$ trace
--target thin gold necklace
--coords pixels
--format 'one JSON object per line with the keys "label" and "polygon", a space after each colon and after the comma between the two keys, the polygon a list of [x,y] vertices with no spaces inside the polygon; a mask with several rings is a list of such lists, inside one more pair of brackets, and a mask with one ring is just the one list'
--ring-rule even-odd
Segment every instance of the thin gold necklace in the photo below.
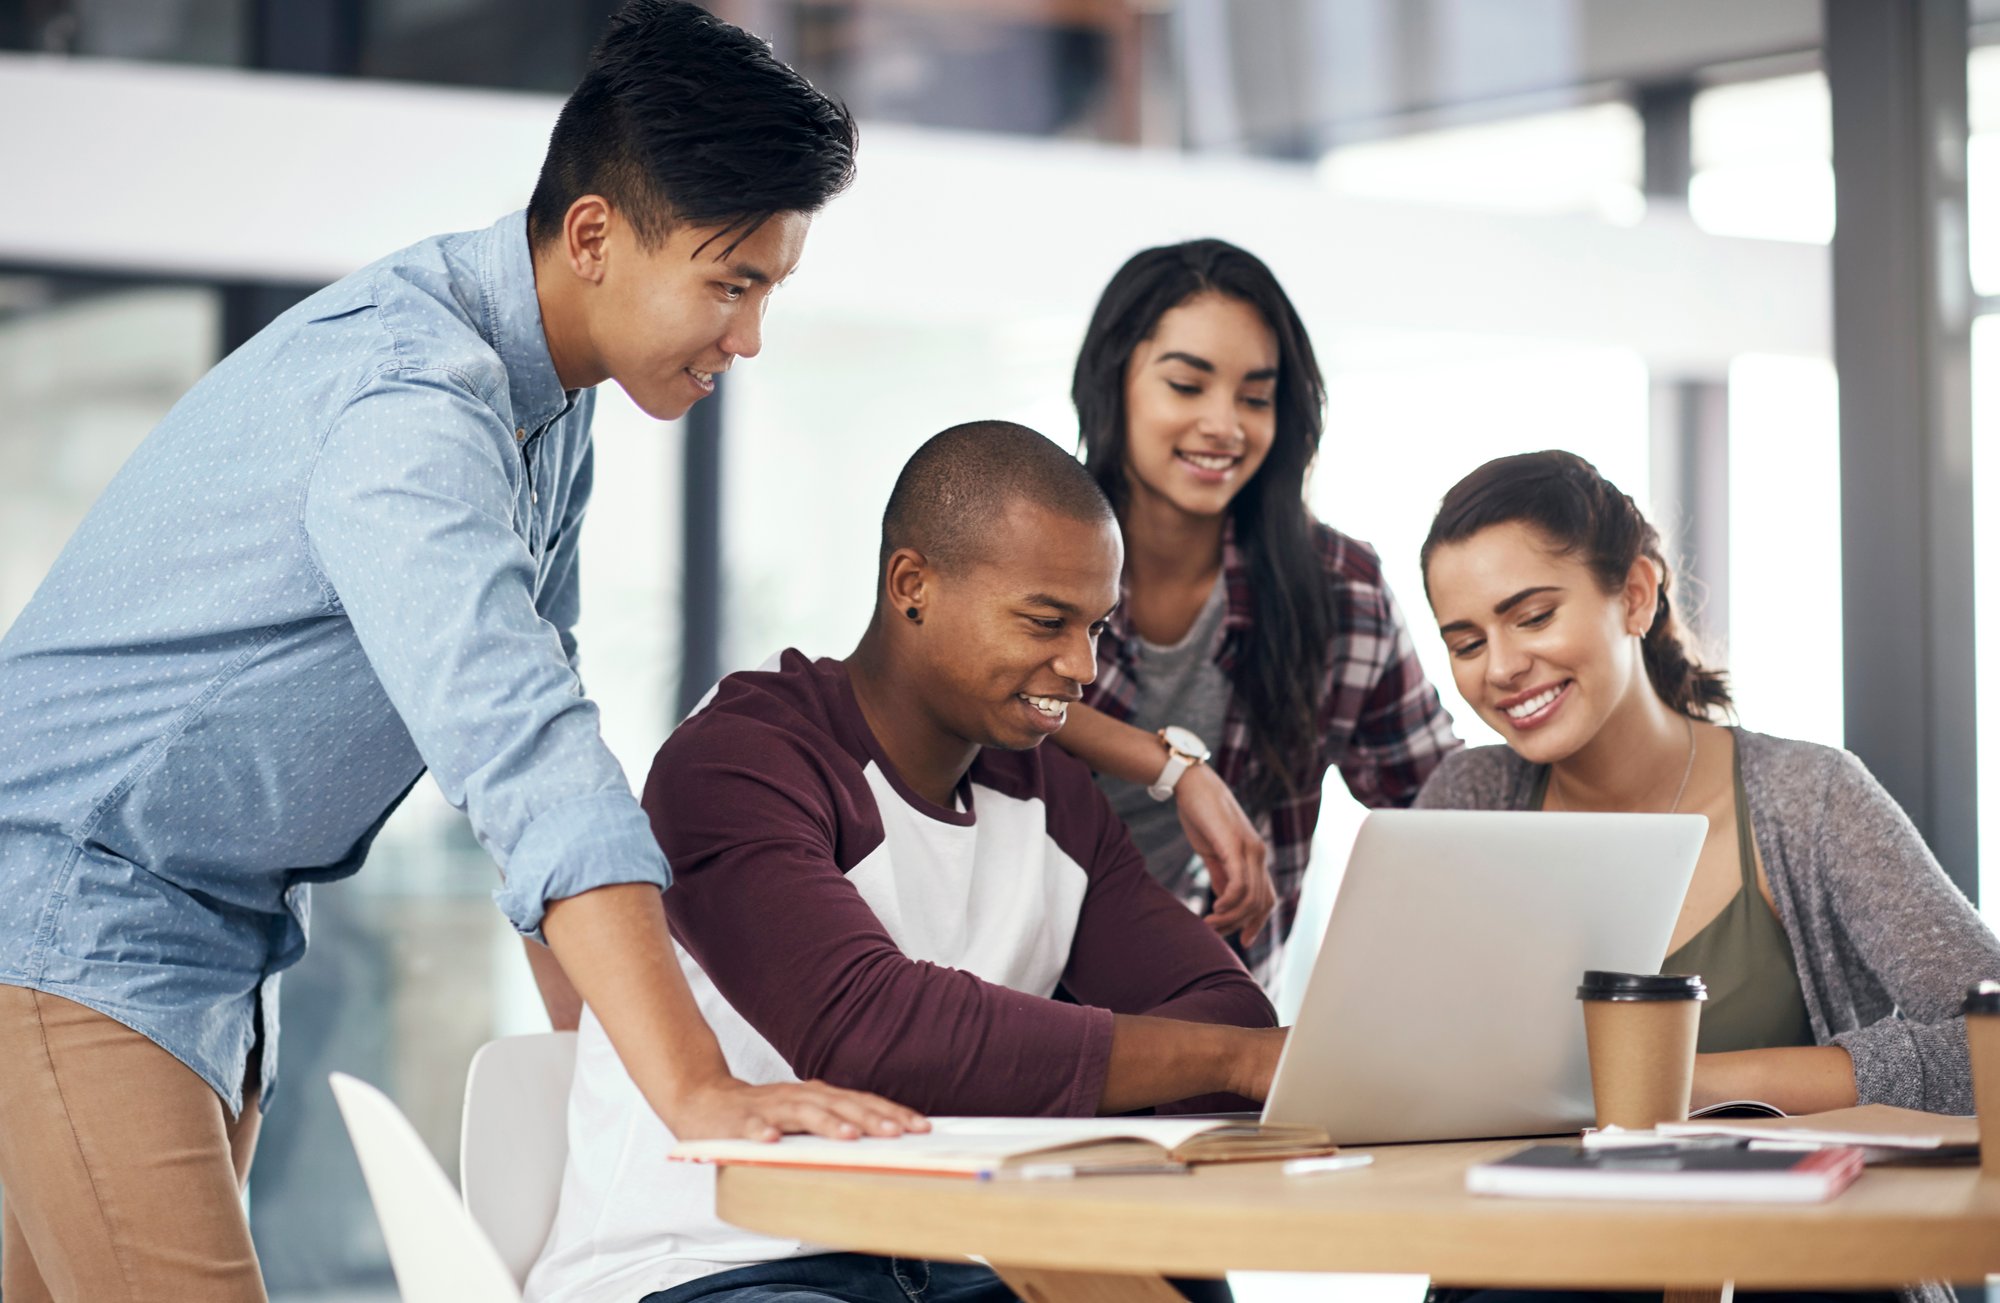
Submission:
{"label": "thin gold necklace", "polygon": [[[1696,743],[1692,718],[1684,716],[1688,742],[1687,759],[1679,786],[1667,813],[1676,813],[1690,780],[1696,752]],[[1559,802],[1560,798],[1554,786],[1554,777],[1552,772],[1550,782],[1545,796],[1550,800]]]}

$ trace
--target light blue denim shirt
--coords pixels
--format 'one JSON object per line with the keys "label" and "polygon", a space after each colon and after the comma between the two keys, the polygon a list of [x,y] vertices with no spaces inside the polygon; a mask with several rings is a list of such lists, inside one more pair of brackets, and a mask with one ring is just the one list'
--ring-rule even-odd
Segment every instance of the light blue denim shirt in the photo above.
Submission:
{"label": "light blue denim shirt", "polygon": [[352,875],[384,820],[427,767],[502,869],[497,902],[518,930],[536,933],[547,902],[611,883],[667,884],[666,864],[576,674],[577,534],[590,488],[592,394],[562,389],[543,334],[523,214],[483,231],[432,238],[351,275],[299,304],[216,367],[175,406],[110,483],[0,646],[0,981],[80,1001],[150,1037],[201,1075],[237,1111],[261,1004],[265,1101],[275,1080],[278,976],[306,947],[309,884]]}

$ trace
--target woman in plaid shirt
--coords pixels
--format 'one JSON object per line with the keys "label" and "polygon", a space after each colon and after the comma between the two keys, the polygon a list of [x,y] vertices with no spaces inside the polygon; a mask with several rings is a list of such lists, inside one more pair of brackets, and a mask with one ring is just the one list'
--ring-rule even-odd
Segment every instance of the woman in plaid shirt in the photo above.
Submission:
{"label": "woman in plaid shirt", "polygon": [[1293,306],[1264,263],[1242,249],[1212,238],[1142,251],[1120,268],[1099,300],[1077,363],[1072,390],[1087,464],[1119,513],[1126,549],[1123,599],[1100,643],[1098,676],[1055,740],[1091,764],[1159,880],[1238,944],[1250,969],[1269,986],[1296,910],[1327,770],[1337,764],[1350,791],[1367,806],[1407,806],[1443,757],[1460,745],[1434,688],[1426,681],[1373,549],[1316,520],[1305,505],[1304,486],[1323,433],[1324,388],[1311,344]]}

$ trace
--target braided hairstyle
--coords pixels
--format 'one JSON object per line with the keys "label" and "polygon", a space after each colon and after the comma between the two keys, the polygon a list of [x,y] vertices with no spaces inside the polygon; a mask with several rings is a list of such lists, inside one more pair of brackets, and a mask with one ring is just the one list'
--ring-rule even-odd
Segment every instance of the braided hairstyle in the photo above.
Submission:
{"label": "braided hairstyle", "polygon": [[1489,461],[1461,480],[1446,494],[1420,551],[1425,577],[1434,551],[1440,545],[1459,542],[1488,527],[1514,521],[1532,527],[1562,554],[1581,556],[1606,593],[1618,592],[1640,555],[1653,561],[1661,576],[1653,619],[1642,639],[1642,659],[1654,691],[1675,711],[1693,719],[1708,720],[1734,709],[1724,670],[1704,666],[1676,616],[1671,596],[1672,576],[1658,534],[1629,495],[1622,492],[1585,459],[1567,451],[1553,450],[1509,456]]}

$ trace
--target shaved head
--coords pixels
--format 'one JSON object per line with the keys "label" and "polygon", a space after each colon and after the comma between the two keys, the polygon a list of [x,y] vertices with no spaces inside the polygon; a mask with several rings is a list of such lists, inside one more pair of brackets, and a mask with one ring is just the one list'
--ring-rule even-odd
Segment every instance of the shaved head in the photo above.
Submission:
{"label": "shaved head", "polygon": [[959,571],[984,559],[1011,506],[1018,500],[1087,524],[1116,521],[1110,504],[1080,461],[1048,438],[1027,427],[1006,421],[978,421],[955,426],[932,437],[908,460],[897,481],[884,514],[878,570],[899,547],[915,550],[941,572]]}
{"label": "shaved head", "polygon": [[917,790],[943,805],[979,747],[1032,749],[1063,726],[1068,708],[1096,677],[1096,644],[1119,600],[1123,550],[1117,516],[1077,458],[1030,428],[988,420],[950,428],[924,443],[902,470],[885,513],[876,600],[867,631],[848,664],[871,729],[902,744],[911,765],[930,770],[934,782]]}

